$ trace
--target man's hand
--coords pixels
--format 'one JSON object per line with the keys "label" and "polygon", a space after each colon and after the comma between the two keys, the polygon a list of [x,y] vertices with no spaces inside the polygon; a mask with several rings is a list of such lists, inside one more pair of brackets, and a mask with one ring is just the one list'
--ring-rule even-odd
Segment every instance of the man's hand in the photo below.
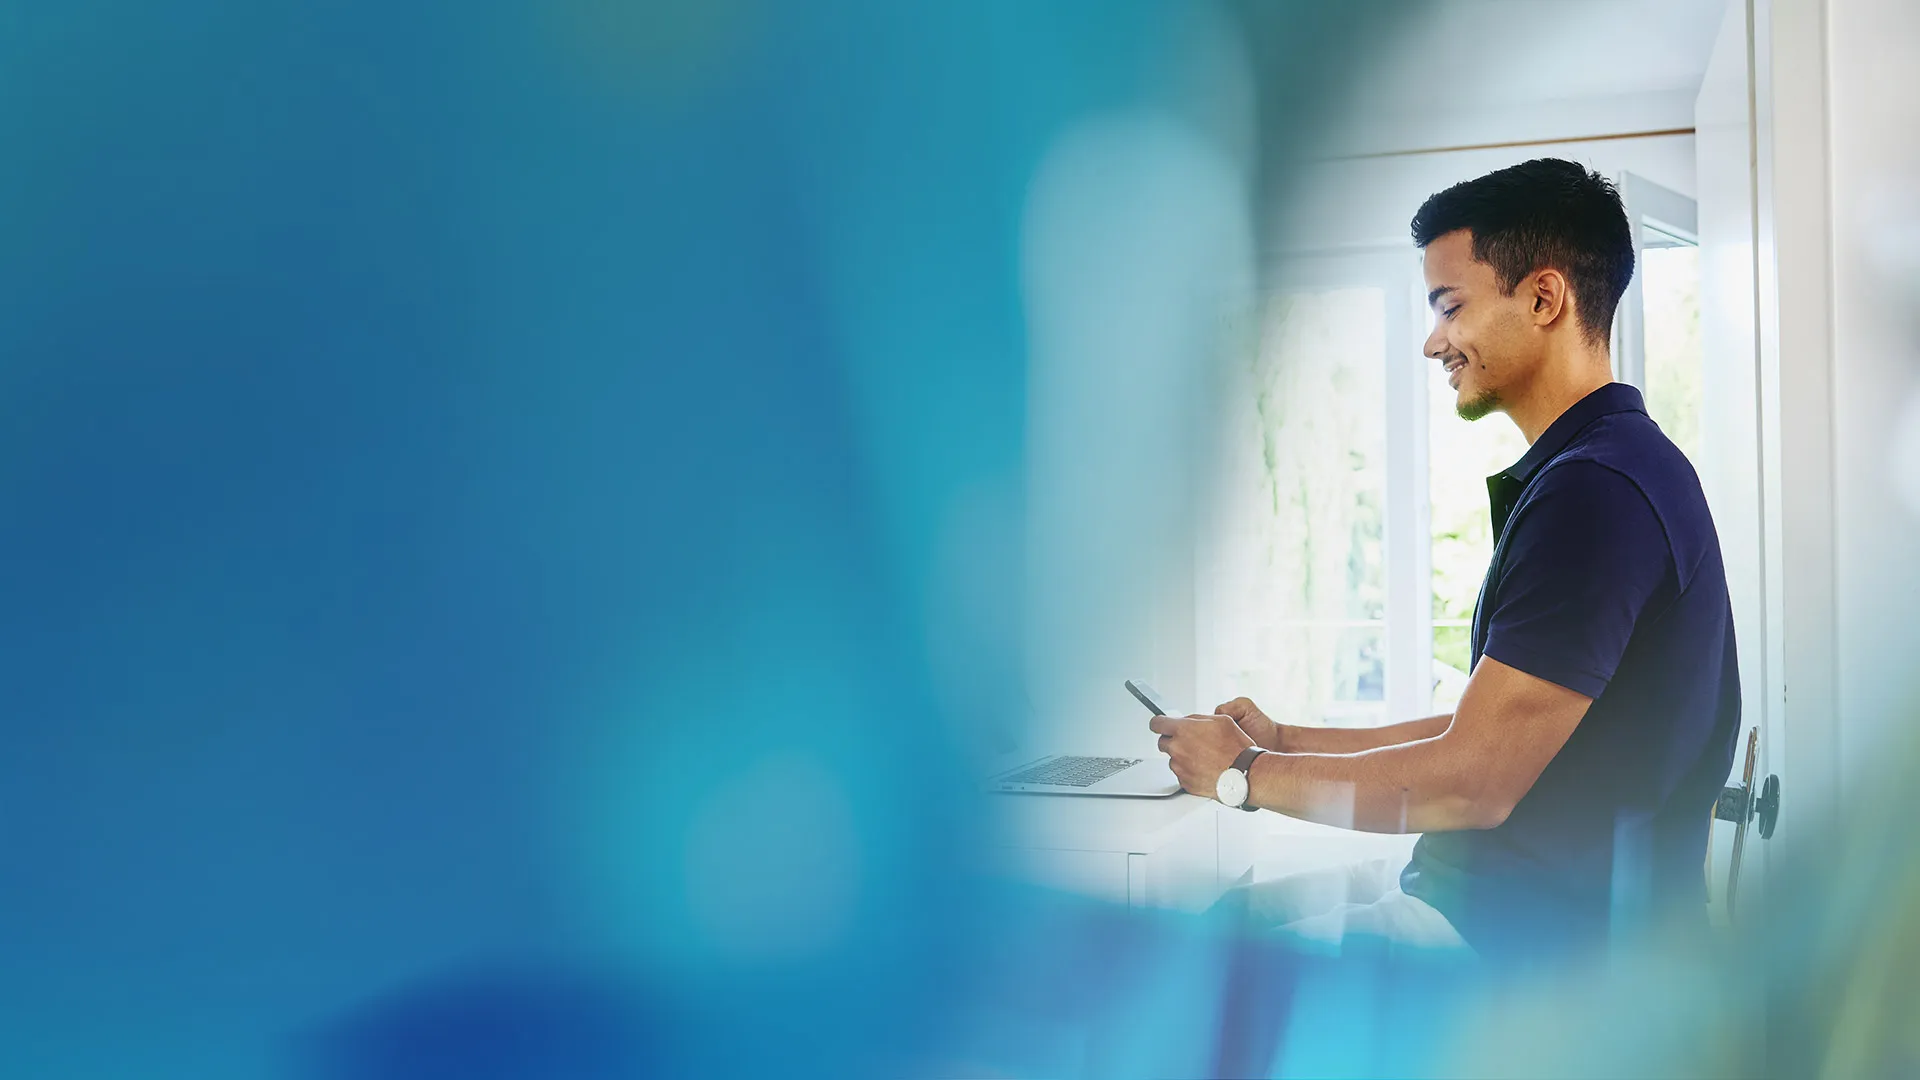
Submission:
{"label": "man's hand", "polygon": [[1287,747],[1283,745],[1283,726],[1273,721],[1248,698],[1243,696],[1217,706],[1215,712],[1230,717],[1259,747],[1274,752],[1287,752]]}
{"label": "man's hand", "polygon": [[1218,778],[1242,751],[1256,743],[1227,715],[1195,715],[1185,718],[1157,716],[1150,721],[1149,728],[1161,736],[1158,742],[1159,749],[1168,755],[1174,773],[1186,791],[1216,799]]}

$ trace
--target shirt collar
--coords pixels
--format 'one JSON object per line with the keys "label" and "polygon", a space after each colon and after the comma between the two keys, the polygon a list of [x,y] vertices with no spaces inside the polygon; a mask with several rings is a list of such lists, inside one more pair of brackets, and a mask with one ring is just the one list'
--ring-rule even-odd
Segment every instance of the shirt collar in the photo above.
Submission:
{"label": "shirt collar", "polygon": [[1565,410],[1532,445],[1522,459],[1496,476],[1504,476],[1524,484],[1571,441],[1575,434],[1600,417],[1621,412],[1645,412],[1644,400],[1638,389],[1627,383],[1611,382],[1595,390]]}

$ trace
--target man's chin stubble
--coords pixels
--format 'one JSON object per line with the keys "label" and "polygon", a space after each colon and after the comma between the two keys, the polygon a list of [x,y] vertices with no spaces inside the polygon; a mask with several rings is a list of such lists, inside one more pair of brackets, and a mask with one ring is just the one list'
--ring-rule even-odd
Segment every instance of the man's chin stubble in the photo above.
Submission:
{"label": "man's chin stubble", "polygon": [[1476,421],[1496,410],[1500,404],[1499,392],[1487,389],[1475,397],[1458,405],[1456,410],[1459,417],[1468,421]]}

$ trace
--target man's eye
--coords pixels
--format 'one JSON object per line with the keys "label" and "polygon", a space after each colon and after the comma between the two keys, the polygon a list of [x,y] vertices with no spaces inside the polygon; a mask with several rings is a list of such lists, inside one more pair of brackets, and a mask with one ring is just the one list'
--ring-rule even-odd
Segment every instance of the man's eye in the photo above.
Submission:
{"label": "man's eye", "polygon": [[1451,319],[1461,307],[1457,305],[1443,311],[1443,317]]}

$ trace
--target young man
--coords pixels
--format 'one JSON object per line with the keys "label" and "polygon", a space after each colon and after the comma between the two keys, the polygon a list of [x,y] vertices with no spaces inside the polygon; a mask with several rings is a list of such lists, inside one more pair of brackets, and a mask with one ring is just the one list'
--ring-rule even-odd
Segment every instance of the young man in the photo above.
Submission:
{"label": "young man", "polygon": [[[1245,697],[1219,706],[1217,715],[1151,721],[1185,788],[1224,801],[1364,831],[1425,833],[1397,880],[1354,872],[1331,899],[1343,906],[1300,929],[1322,936],[1338,926],[1432,946],[1467,946],[1489,958],[1537,956],[1549,948],[1605,942],[1611,929],[1655,919],[1705,921],[1703,860],[1712,804],[1728,773],[1740,719],[1731,611],[1717,538],[1694,469],[1647,416],[1638,390],[1612,381],[1608,339],[1614,313],[1633,271],[1634,243],[1616,190],[1574,162],[1543,159],[1501,170],[1432,195],[1412,220],[1436,322],[1423,351],[1444,366],[1464,420],[1505,412],[1531,445],[1519,462],[1487,480],[1496,545],[1472,624],[1473,674],[1454,713],[1367,730],[1310,729],[1276,723]],[[1285,881],[1254,885],[1237,899],[1275,921],[1309,914]]]}

